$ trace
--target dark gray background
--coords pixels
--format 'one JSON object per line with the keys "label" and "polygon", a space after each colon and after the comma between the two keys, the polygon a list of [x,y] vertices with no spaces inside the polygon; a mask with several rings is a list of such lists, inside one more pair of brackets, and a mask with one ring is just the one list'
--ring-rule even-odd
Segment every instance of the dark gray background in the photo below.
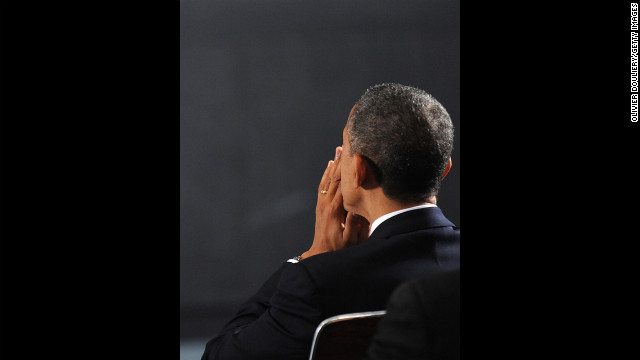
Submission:
{"label": "dark gray background", "polygon": [[282,0],[182,1],[180,6],[180,340],[211,338],[237,309],[283,261],[308,249],[313,238],[316,189],[327,162],[342,141],[341,133],[350,109],[367,87],[384,82],[396,82],[421,88],[433,94],[448,109],[456,128],[453,167],[442,187],[438,203],[450,220],[460,226],[459,196],[460,182],[460,2],[444,0],[340,0],[306,1]]}

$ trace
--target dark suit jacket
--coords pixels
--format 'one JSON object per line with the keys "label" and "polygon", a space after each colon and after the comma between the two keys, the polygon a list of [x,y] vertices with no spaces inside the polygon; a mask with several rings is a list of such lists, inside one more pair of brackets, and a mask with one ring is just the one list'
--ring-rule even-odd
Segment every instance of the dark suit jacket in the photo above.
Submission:
{"label": "dark suit jacket", "polygon": [[313,336],[316,328],[322,320],[338,314],[381,310],[385,308],[390,294],[400,284],[409,279],[459,267],[460,261],[460,231],[442,213],[438,206],[401,213],[380,224],[366,242],[357,246],[313,256],[296,263],[285,263],[267,280],[256,294],[243,304],[235,316],[224,326],[219,335],[208,342],[202,359],[258,359],[265,360],[308,359]]}
{"label": "dark suit jacket", "polygon": [[389,301],[386,314],[380,321],[368,353],[368,360],[424,359],[435,360],[455,360],[460,359],[460,268],[405,282],[394,291]]}

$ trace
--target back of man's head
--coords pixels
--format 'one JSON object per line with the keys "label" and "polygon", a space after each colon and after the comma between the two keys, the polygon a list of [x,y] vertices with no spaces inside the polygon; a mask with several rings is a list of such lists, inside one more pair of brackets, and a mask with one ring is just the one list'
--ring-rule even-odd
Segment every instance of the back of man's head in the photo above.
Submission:
{"label": "back of man's head", "polygon": [[352,152],[368,159],[374,170],[378,181],[385,195],[389,198],[404,204],[415,204],[425,202],[429,197],[437,195],[444,170],[451,155],[453,144],[453,125],[446,109],[433,97],[425,91],[412,87],[396,84],[381,84],[369,88],[362,96],[348,121],[347,130]]}

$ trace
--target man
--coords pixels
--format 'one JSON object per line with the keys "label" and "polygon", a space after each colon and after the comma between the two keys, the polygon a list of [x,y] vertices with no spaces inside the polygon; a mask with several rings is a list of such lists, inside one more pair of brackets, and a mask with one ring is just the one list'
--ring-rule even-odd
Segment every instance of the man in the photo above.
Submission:
{"label": "man", "polygon": [[206,346],[202,359],[308,359],[315,329],[322,320],[338,314],[384,309],[393,290],[406,280],[460,267],[459,229],[446,219],[436,204],[436,197],[441,181],[450,170],[453,141],[453,125],[445,108],[434,98],[422,90],[397,84],[381,84],[368,89],[351,110],[343,134],[343,146],[336,148],[335,159],[329,162],[319,184],[314,239],[309,250],[283,264],[241,308],[238,312]]}
{"label": "man", "polygon": [[386,309],[386,313],[379,323],[368,352],[367,360],[393,360],[400,359],[409,360],[418,359],[441,360],[455,360],[460,359],[460,267],[406,282],[398,287],[392,294]]}

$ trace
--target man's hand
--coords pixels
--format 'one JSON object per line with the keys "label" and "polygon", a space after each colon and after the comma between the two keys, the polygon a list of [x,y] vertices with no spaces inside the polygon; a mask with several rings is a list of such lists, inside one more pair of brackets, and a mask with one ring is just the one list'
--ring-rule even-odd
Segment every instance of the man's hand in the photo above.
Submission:
{"label": "man's hand", "polygon": [[342,151],[342,147],[337,147],[334,160],[329,162],[320,182],[316,210],[316,219],[314,239],[312,246],[308,251],[302,254],[301,259],[321,253],[337,250],[362,243],[368,238],[369,224],[365,218],[345,211],[340,186],[341,177],[340,162]]}
{"label": "man's hand", "polygon": [[367,219],[361,216],[352,213],[348,213],[345,221],[343,235],[343,239],[347,247],[360,244],[364,242],[368,239],[369,235],[370,225]]}

